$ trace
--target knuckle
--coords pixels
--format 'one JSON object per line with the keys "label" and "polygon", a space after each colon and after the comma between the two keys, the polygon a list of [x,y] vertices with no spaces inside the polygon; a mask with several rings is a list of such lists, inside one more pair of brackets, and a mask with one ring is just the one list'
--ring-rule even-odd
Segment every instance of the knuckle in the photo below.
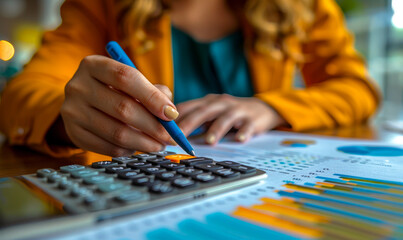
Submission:
{"label": "knuckle", "polygon": [[92,62],[93,58],[93,56],[87,56],[83,58],[80,63],[80,67],[82,66],[86,66],[90,64]]}
{"label": "knuckle", "polygon": [[145,104],[149,106],[155,105],[157,103],[162,99],[161,92],[157,91],[152,91],[152,92],[146,99]]}
{"label": "knuckle", "polygon": [[127,99],[124,99],[119,101],[115,108],[116,113],[120,120],[127,120],[131,115],[132,110],[132,106],[131,101]]}
{"label": "knuckle", "polygon": [[114,71],[113,73],[116,83],[120,86],[126,86],[128,80],[131,73],[131,69],[128,67],[120,64],[116,66],[113,71]]}
{"label": "knuckle", "polygon": [[127,136],[127,132],[125,127],[121,126],[119,126],[114,129],[112,133],[112,138],[113,142],[117,143],[119,145],[124,144],[126,142]]}
{"label": "knuckle", "polygon": [[227,94],[221,94],[219,97],[220,100],[223,101],[229,102],[233,100],[233,97]]}
{"label": "knuckle", "polygon": [[77,85],[80,85],[75,82],[77,81],[72,80],[68,82],[65,86],[64,91],[66,96],[74,95],[76,93],[80,91],[80,87]]}

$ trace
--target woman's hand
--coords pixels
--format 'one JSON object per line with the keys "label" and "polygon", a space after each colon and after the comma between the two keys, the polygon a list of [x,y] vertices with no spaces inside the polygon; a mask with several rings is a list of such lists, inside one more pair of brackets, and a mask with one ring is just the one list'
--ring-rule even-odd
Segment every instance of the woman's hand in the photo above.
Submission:
{"label": "woman's hand", "polygon": [[264,102],[254,97],[248,98],[240,98],[225,94],[220,95],[214,94],[210,94],[202,98],[182,103],[177,106],[180,116],[177,121],[179,126],[187,136],[204,123],[211,122],[206,135],[206,142],[210,144],[215,144],[232,128],[238,129],[235,139],[241,142],[247,141],[253,135],[263,132],[281,125],[285,125],[285,121],[280,115]]}
{"label": "woman's hand", "polygon": [[90,56],[83,59],[77,71],[65,88],[65,101],[60,111],[67,135],[76,146],[86,150],[112,156],[120,156],[132,154],[136,150],[148,152],[159,151],[163,149],[165,145],[174,142],[155,116],[165,120],[173,120],[179,115],[169,96],[172,95],[167,87],[161,86],[157,87],[153,85],[137,70],[106,57],[100,56]]}

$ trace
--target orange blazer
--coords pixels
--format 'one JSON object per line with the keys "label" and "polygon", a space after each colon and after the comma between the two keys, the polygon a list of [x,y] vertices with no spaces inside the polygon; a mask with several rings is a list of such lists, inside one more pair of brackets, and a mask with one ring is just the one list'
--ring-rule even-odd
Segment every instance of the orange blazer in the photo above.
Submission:
{"label": "orange blazer", "polygon": [[[333,0],[317,0],[315,4],[315,20],[308,33],[309,41],[305,43],[299,43],[305,55],[309,57],[310,61],[297,65],[292,59],[274,60],[249,48],[245,49],[251,75],[255,96],[270,105],[289,123],[291,130],[300,131],[322,128],[330,128],[364,122],[374,113],[379,103],[379,93],[370,81],[364,62],[353,47],[353,39],[345,27],[342,13]],[[81,60],[86,56],[95,54],[106,55],[104,48],[108,41],[113,40],[123,43],[127,43],[128,36],[118,37],[114,0],[66,0],[61,9],[62,23],[56,30],[44,33],[42,45],[32,59],[20,74],[8,83],[2,95],[0,106],[0,129],[8,138],[10,143],[16,145],[27,145],[34,149],[59,157],[70,156],[83,150],[53,146],[45,141],[45,135],[58,116],[64,99],[64,87],[74,74]],[[169,12],[158,21],[157,27],[161,35],[151,37],[155,44],[154,50],[140,54],[136,49],[140,43],[134,40],[125,45],[125,49],[136,65],[152,83],[166,84],[173,91],[173,66]],[[299,67],[306,85],[304,89],[293,88],[294,68]]]}

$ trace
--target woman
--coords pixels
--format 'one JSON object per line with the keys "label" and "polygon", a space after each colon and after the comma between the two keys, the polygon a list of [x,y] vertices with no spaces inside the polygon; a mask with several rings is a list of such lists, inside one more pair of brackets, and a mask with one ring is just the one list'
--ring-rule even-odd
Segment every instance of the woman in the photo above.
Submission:
{"label": "woman", "polygon": [[[127,0],[117,1],[109,0],[89,1],[67,0],[61,8],[62,24],[58,29],[45,33],[42,46],[20,75],[11,81],[3,93],[0,109],[1,114],[0,125],[12,144],[25,145],[54,156],[67,156],[83,151],[78,148],[112,156],[128,155],[137,150],[148,152],[160,150],[172,140],[155,118],[156,116],[164,120],[176,120],[186,135],[201,125],[207,124],[206,143],[215,144],[232,128],[237,129],[236,140],[243,142],[255,134],[282,126],[297,131],[301,131],[319,128],[329,128],[363,122],[373,114],[379,102],[378,94],[370,82],[363,62],[354,49],[351,37],[344,26],[342,14],[333,0],[238,0],[234,1],[214,0]],[[120,43],[141,72],[106,57],[105,46],[112,39]],[[296,66],[300,69],[306,85],[306,89],[292,89],[293,72]],[[173,91],[176,105],[171,101]]]}

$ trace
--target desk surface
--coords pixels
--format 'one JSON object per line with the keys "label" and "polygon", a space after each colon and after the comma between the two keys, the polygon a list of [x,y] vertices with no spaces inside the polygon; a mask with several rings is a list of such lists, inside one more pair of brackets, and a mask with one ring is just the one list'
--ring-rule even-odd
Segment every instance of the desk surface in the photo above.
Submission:
{"label": "desk surface", "polygon": [[[69,158],[53,158],[49,156],[38,153],[24,147],[12,147],[8,145],[4,136],[0,135],[0,177],[8,177],[32,173],[36,172],[37,169],[46,168],[51,168],[58,169],[60,166],[72,164],[78,164],[87,165],[94,161],[106,160],[108,157],[96,154],[85,154],[79,155]],[[399,136],[403,136],[403,134],[401,134],[383,129],[380,124],[376,123],[372,124],[348,127],[336,129],[313,131],[308,133],[321,135],[363,139],[372,140],[378,140],[386,142],[393,143]]]}

